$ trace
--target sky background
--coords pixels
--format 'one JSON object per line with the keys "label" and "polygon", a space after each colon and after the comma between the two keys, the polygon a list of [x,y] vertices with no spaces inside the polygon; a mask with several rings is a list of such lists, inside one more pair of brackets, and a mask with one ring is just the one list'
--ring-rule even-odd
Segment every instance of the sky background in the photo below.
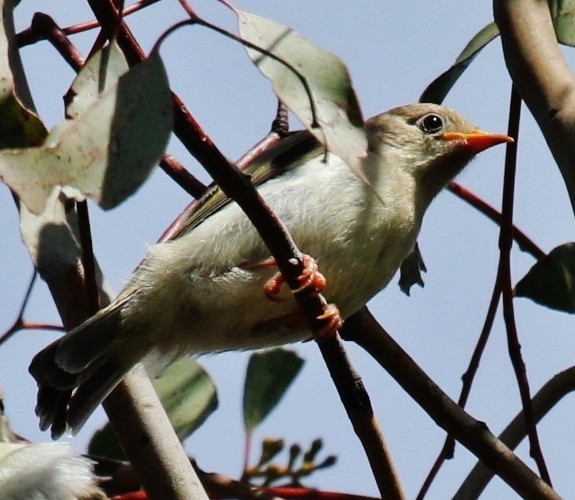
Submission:
{"label": "sky background", "polygon": [[[244,1],[235,5],[290,26],[321,47],[338,55],[349,67],[365,117],[415,101],[429,82],[449,66],[471,37],[492,19],[490,2],[445,0],[407,2],[400,0],[349,2],[338,0]],[[449,193],[444,193],[430,206],[419,241],[428,268],[424,289],[413,289],[411,298],[401,294],[395,280],[369,304],[372,311],[414,360],[454,399],[458,397],[461,379],[482,326],[496,274],[498,227]],[[227,156],[237,158],[267,132],[275,111],[275,99],[268,81],[259,75],[240,47],[200,27],[181,29],[165,42],[162,50],[172,87]],[[307,446],[316,437],[324,438],[324,453],[339,455],[337,466],[315,475],[308,484],[326,489],[378,495],[362,451],[329,378],[315,344],[291,345],[307,363],[281,405],[256,432],[256,441],[269,435]],[[188,197],[158,169],[147,184],[124,204],[106,214],[92,204],[91,212],[96,254],[112,289],[118,290],[144,255],[147,244],[155,241],[188,201]],[[444,434],[377,364],[352,344],[348,352],[366,384],[408,497],[413,499],[443,443]],[[519,143],[515,221],[545,252],[573,238],[573,217],[561,177],[529,112],[524,107]],[[230,353],[200,358],[219,386],[220,408],[185,445],[204,470],[222,472],[237,478],[241,470],[243,442],[241,396],[247,353]],[[572,365],[575,348],[572,317],[517,299],[514,306],[532,394],[554,374]],[[498,39],[481,53],[445,101],[483,129],[495,132],[506,132],[510,84]],[[50,435],[39,432],[34,414],[35,384],[27,372],[28,361],[56,335],[46,332],[24,331],[0,348],[0,385],[4,392],[6,411],[15,431],[34,441],[47,441]],[[467,408],[474,417],[485,421],[493,432],[498,434],[519,409],[519,397],[508,355],[500,312]],[[9,190],[0,187],[0,312],[0,332],[9,327],[15,318],[33,269],[20,239],[17,215]],[[48,43],[25,48],[22,55],[40,117],[50,128],[63,118],[63,96],[75,76]],[[570,452],[575,444],[573,397],[566,397],[539,426],[542,446],[556,490],[564,494],[575,489]],[[501,196],[504,146],[482,153],[458,180],[498,208]],[[166,0],[127,20],[146,51],[167,27],[186,17],[175,0]],[[41,10],[52,15],[62,27],[92,18],[82,2],[47,2],[23,0],[17,11],[17,30],[28,27],[33,12]],[[458,445],[455,459],[445,466],[427,498],[449,498],[475,463],[475,457]],[[60,324],[45,285],[37,284],[25,318],[33,321]],[[200,16],[235,31],[235,16],[214,0],[192,2]],[[105,414],[99,409],[72,444],[82,451],[94,430],[105,422]],[[514,247],[512,269],[515,283],[530,267],[534,260]],[[204,180],[209,178],[175,140],[168,149]],[[516,498],[512,491],[499,480],[493,480],[483,498]],[[93,33],[72,38],[86,55]],[[532,468],[526,444],[517,451]],[[565,50],[572,64],[574,53]]]}

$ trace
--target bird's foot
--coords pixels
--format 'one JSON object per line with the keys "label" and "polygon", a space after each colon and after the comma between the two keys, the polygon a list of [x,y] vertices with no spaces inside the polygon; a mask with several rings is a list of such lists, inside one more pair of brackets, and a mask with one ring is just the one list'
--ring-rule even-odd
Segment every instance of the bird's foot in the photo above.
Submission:
{"label": "bird's foot", "polygon": [[[319,271],[318,265],[315,259],[305,253],[302,257],[304,268],[298,279],[299,286],[291,292],[295,294],[311,290],[317,293],[321,293],[325,289],[326,283],[326,279]],[[264,293],[269,300],[275,301],[282,300],[278,297],[281,287],[286,281],[281,272],[277,272],[272,278],[265,283],[264,288]],[[271,260],[275,264],[275,259],[268,259],[268,266]]]}
{"label": "bird's foot", "polygon": [[321,340],[326,339],[334,335],[343,325],[343,320],[341,317],[339,310],[335,304],[327,304],[325,307],[324,313],[316,318],[319,321],[323,322],[324,324],[319,330],[314,331],[314,338],[317,340]]}

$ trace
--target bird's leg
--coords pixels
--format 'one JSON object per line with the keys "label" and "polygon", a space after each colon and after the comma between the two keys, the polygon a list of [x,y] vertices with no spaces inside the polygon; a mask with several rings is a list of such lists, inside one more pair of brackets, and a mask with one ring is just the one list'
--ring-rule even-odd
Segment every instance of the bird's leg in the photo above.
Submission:
{"label": "bird's leg", "polygon": [[[325,289],[326,283],[326,279],[320,272],[316,261],[310,256],[305,254],[301,256],[304,268],[298,279],[299,286],[291,292],[295,294],[311,289],[317,293],[321,293]],[[264,292],[268,300],[277,301],[281,286],[285,283],[285,279],[281,273],[277,272],[274,276],[267,281],[264,286]],[[276,265],[275,259],[271,258],[259,263],[262,266],[267,266]]]}
{"label": "bird's leg", "polygon": [[[316,260],[307,254],[302,254],[302,260],[304,267],[302,272],[298,277],[299,286],[291,291],[294,295],[306,291],[312,291],[316,293],[321,293],[325,289],[327,281],[323,274],[319,272],[319,268]],[[323,314],[317,317],[317,321],[322,322],[322,326],[315,332],[314,337],[317,339],[323,339],[332,335],[344,325],[339,310],[335,304],[326,304]],[[264,285],[264,292],[267,298],[272,301],[279,301],[284,300],[278,296],[285,279],[281,273],[277,271]],[[280,321],[287,322],[293,326],[301,326],[305,323],[305,319],[301,312],[297,312],[281,318]],[[249,264],[248,268],[274,267],[277,265],[275,259],[270,257],[270,258],[254,263]]]}
{"label": "bird's leg", "polygon": [[341,317],[339,310],[335,304],[327,304],[325,307],[324,313],[316,318],[316,319],[325,323],[319,330],[314,331],[314,336],[316,340],[320,340],[328,338],[334,335],[343,325],[343,320]]}

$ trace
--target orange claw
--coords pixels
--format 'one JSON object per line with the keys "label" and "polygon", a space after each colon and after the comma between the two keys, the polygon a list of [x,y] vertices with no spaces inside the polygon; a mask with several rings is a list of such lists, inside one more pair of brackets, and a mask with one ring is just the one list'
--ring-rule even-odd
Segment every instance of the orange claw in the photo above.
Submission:
{"label": "orange claw", "polygon": [[293,290],[293,294],[300,293],[309,288],[312,288],[315,293],[322,293],[326,286],[326,278],[319,272],[319,268],[315,259],[308,255],[304,254],[302,257],[302,261],[304,265],[304,269],[298,279],[300,286],[296,289]]}
{"label": "orange claw", "polygon": [[283,276],[280,272],[278,272],[265,283],[263,288],[266,296],[269,300],[277,302],[284,300],[277,296],[280,292],[281,287],[285,280]]}
{"label": "orange claw", "polygon": [[[317,293],[321,293],[325,289],[326,283],[326,279],[320,272],[316,261],[310,256],[305,254],[301,256],[304,268],[300,276],[298,276],[299,287],[292,291],[293,294],[300,293],[311,288]],[[283,284],[285,283],[285,279],[282,274],[278,272],[264,284],[264,293],[269,300],[276,301],[283,300],[277,297]],[[269,266],[269,260],[265,263]]]}
{"label": "orange claw", "polygon": [[317,320],[325,322],[325,325],[315,332],[314,336],[316,340],[321,340],[326,339],[332,336],[344,325],[339,310],[335,304],[327,304],[323,314],[317,317]]}

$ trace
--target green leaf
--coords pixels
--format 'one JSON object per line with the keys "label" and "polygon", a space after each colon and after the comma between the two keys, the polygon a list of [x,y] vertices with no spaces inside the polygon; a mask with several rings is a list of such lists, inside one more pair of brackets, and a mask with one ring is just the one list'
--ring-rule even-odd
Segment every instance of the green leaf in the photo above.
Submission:
{"label": "green leaf", "polygon": [[258,353],[253,353],[249,360],[244,388],[243,408],[244,422],[246,432],[251,433],[256,426],[264,419],[279,402],[299,372],[304,362],[295,352],[279,348]]}
{"label": "green leaf", "polygon": [[[218,406],[218,401],[215,385],[210,377],[200,364],[191,358],[184,358],[169,366],[159,378],[153,381],[154,385],[166,412],[180,440],[184,440],[196,430]],[[125,455],[110,425],[106,424],[103,428],[97,431],[91,439],[88,449],[89,454],[118,459],[126,459]]]}
{"label": "green leaf", "polygon": [[519,297],[526,297],[544,306],[566,312],[575,313],[575,243],[568,243],[555,248],[546,256],[538,261],[518,283],[515,288],[515,295]]}
{"label": "green leaf", "polygon": [[[260,71],[271,80],[274,90],[278,97],[316,137],[329,150],[345,161],[354,171],[359,158],[365,157],[367,150],[367,140],[363,126],[363,120],[359,104],[347,69],[341,60],[332,54],[318,48],[292,29],[265,18],[238,10],[240,32],[242,39],[264,49],[278,58],[289,66],[253,48],[247,48],[248,55]],[[296,71],[305,78],[311,93],[310,97]],[[310,98],[314,103],[316,115],[313,116]]]}
{"label": "green leaf", "polygon": [[[93,96],[93,87],[81,80],[90,80],[81,72],[78,77],[81,81],[77,86],[86,93],[73,97],[70,105],[73,118],[63,121],[52,130],[42,147],[0,151],[0,176],[18,195],[31,212],[37,214],[42,212],[52,192],[61,187],[67,195],[78,200],[90,196],[106,209],[113,208],[129,196],[142,184],[159,160],[167,144],[173,121],[171,98],[165,69],[159,56],[154,54],[117,79],[115,65],[108,64],[108,58],[99,56],[101,92]],[[93,73],[93,65],[88,65],[88,72]],[[108,49],[109,56],[114,53]]]}
{"label": "green leaf", "polygon": [[[419,101],[441,104],[452,87],[482,49],[500,34],[498,28],[493,22],[486,26],[475,35],[459,55],[453,65],[429,84],[420,97]],[[575,0],[548,0],[551,15],[558,41],[564,45],[575,46]]]}
{"label": "green leaf", "polygon": [[[0,25],[0,149],[40,145],[47,135],[47,131],[40,119],[32,110],[26,108],[16,94],[14,74],[19,75],[23,79],[23,70],[19,57],[14,31],[12,14],[13,3],[3,6],[0,10],[2,21]],[[27,91],[27,85],[23,81],[19,88],[21,92]],[[27,102],[32,102],[30,97]]]}
{"label": "green leaf", "polygon": [[490,23],[477,33],[458,56],[454,64],[446,71],[429,84],[420,97],[420,102],[428,102],[441,104],[449,91],[481,50],[490,42],[499,35],[499,31],[495,23]]}
{"label": "green leaf", "polygon": [[107,423],[100,429],[95,432],[88,445],[87,453],[92,456],[109,458],[117,460],[127,460],[128,458],[125,453],[109,423]]}
{"label": "green leaf", "polygon": [[154,385],[179,439],[184,440],[196,430],[218,406],[217,392],[215,385],[210,377],[200,364],[191,358],[184,358],[169,366],[161,377],[154,381]]}
{"label": "green leaf", "polygon": [[549,6],[554,26],[558,41],[563,44],[574,47],[575,45],[575,0],[549,0]]}
{"label": "green leaf", "polygon": [[121,76],[128,72],[129,67],[124,55],[115,41],[103,48],[90,58],[76,77],[66,97],[67,104],[66,109],[67,118],[78,119],[82,112],[86,112],[91,106],[96,105],[102,94],[106,91],[112,89],[118,82]]}

